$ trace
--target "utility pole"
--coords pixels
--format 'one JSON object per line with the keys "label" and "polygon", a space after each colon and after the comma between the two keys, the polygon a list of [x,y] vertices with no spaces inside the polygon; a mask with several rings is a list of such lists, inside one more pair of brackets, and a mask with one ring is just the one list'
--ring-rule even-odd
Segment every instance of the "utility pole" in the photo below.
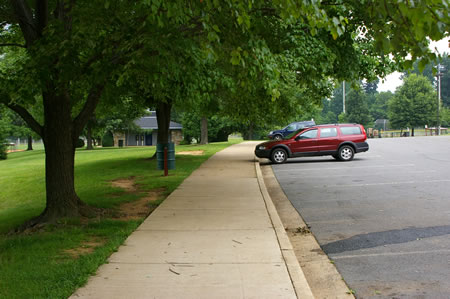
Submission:
{"label": "utility pole", "polygon": [[343,81],[343,112],[345,115],[345,99],[346,95],[345,88],[345,81]]}
{"label": "utility pole", "polygon": [[440,135],[440,113],[441,95],[441,79],[442,75],[441,70],[441,66],[442,65],[438,64],[437,83],[437,100],[438,98],[437,106],[437,124],[436,126],[437,130],[436,135]]}

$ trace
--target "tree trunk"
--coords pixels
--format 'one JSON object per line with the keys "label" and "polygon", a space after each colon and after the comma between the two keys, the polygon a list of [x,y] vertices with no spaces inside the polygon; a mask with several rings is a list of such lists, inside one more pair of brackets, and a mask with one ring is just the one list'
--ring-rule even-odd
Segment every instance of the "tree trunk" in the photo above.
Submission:
{"label": "tree trunk", "polygon": [[157,143],[169,143],[169,134],[170,120],[170,116],[172,104],[171,100],[167,100],[167,102],[162,102],[158,103],[158,105],[156,109],[156,113],[158,126],[157,139]]}
{"label": "tree trunk", "polygon": [[92,135],[92,122],[90,121],[88,121],[87,126],[87,150],[93,150]]}
{"label": "tree trunk", "polygon": [[413,138],[414,136],[415,131],[413,130],[415,130],[413,126],[412,128],[411,135]]}
{"label": "tree trunk", "polygon": [[201,122],[201,133],[200,144],[208,144],[208,121],[206,117],[202,117]]}
{"label": "tree trunk", "polygon": [[28,142],[27,151],[29,151],[33,150],[32,143],[32,137],[30,134],[28,137]]}
{"label": "tree trunk", "polygon": [[254,128],[253,123],[250,123],[248,131],[248,140],[253,140],[254,138]]}
{"label": "tree trunk", "polygon": [[246,131],[244,132],[243,137],[244,140],[252,140],[253,138],[253,124],[251,123]]}
{"label": "tree trunk", "polygon": [[77,217],[81,215],[79,208],[86,205],[79,198],[75,191],[74,176],[75,141],[79,136],[73,136],[73,122],[71,115],[69,100],[67,96],[57,96],[50,94],[44,94],[44,110],[45,124],[43,128],[43,139],[45,147],[46,200],[46,208],[40,217],[40,221],[53,221],[56,219],[64,217]]}

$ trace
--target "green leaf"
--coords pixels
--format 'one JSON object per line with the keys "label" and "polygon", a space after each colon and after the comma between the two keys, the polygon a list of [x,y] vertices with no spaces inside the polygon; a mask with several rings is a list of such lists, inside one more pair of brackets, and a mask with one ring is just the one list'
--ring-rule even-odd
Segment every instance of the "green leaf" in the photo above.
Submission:
{"label": "green leaf", "polygon": [[420,60],[418,65],[419,69],[420,72],[422,73],[426,66],[429,62],[427,58],[424,58]]}
{"label": "green leaf", "polygon": [[412,69],[413,65],[413,61],[411,60],[405,60],[403,63],[403,68],[406,70]]}
{"label": "green leaf", "polygon": [[390,51],[390,42],[388,38],[384,37],[382,40],[382,44],[383,52],[385,53],[389,53]]}
{"label": "green leaf", "polygon": [[337,29],[336,28],[332,28],[331,31],[332,36],[335,41],[338,37]]}
{"label": "green leaf", "polygon": [[334,25],[337,27],[340,25],[340,22],[338,18],[334,17],[332,19]]}

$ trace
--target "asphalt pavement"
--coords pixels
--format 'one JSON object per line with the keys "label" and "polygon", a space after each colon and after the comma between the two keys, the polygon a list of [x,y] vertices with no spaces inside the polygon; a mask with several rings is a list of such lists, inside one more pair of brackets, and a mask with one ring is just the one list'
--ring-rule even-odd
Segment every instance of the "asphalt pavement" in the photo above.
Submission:
{"label": "asphalt pavement", "polygon": [[369,139],[370,149],[367,153],[357,154],[352,162],[339,162],[330,157],[318,157],[291,159],[285,165],[273,165],[274,173],[287,196],[309,226],[323,249],[333,261],[349,286],[355,291],[358,298],[401,298],[405,297],[424,298],[450,298],[450,136],[382,139]]}

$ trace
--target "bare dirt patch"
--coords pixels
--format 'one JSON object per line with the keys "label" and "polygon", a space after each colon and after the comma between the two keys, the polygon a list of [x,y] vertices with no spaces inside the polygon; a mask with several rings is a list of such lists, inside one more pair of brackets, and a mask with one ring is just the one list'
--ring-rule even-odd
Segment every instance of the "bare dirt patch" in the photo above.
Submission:
{"label": "bare dirt patch", "polygon": [[9,153],[16,152],[21,152],[26,150],[12,149],[10,149],[5,152]]}
{"label": "bare dirt patch", "polygon": [[70,249],[64,250],[64,253],[75,259],[80,257],[80,256],[92,253],[96,248],[104,245],[105,241],[104,240],[96,239],[92,239],[82,243],[79,247]]}
{"label": "bare dirt patch", "polygon": [[123,220],[135,220],[147,217],[154,208],[150,206],[150,202],[156,200],[156,199],[149,197],[145,197],[138,200],[130,202],[125,203],[120,205],[118,213],[114,217]]}
{"label": "bare dirt patch", "polygon": [[197,151],[182,151],[175,153],[178,155],[190,155],[199,156],[204,154],[204,151],[203,150],[199,150]]}
{"label": "bare dirt patch", "polygon": [[[128,178],[122,178],[110,182],[112,186],[123,189],[126,193],[131,194],[144,195],[142,198],[121,204],[117,209],[107,211],[101,216],[112,217],[118,220],[137,220],[145,218],[156,208],[156,205],[152,205],[153,202],[161,198],[166,190],[165,188],[159,188],[148,191],[140,190],[139,186],[135,182],[135,177]],[[64,250],[64,253],[68,255],[72,258],[76,259],[83,255],[93,253],[96,248],[105,245],[106,241],[104,240],[94,238],[80,244],[80,246],[72,249]],[[112,196],[120,196],[120,194],[112,194]],[[83,219],[88,223],[90,219]]]}
{"label": "bare dirt patch", "polygon": [[[154,210],[156,206],[151,203],[161,198],[162,194],[165,192],[165,188],[160,188],[147,191],[140,190],[139,186],[135,182],[135,177],[131,177],[129,178],[120,179],[110,182],[114,187],[118,187],[130,194],[144,195],[143,197],[137,200],[129,202],[124,203],[120,205],[114,214],[114,218],[122,220],[135,220],[145,218]],[[116,193],[112,195],[117,196]]]}
{"label": "bare dirt patch", "polygon": [[111,182],[112,186],[117,187],[123,189],[128,192],[136,192],[138,188],[137,187],[135,184],[135,177],[129,177],[131,178],[123,179],[119,179],[112,181]]}

